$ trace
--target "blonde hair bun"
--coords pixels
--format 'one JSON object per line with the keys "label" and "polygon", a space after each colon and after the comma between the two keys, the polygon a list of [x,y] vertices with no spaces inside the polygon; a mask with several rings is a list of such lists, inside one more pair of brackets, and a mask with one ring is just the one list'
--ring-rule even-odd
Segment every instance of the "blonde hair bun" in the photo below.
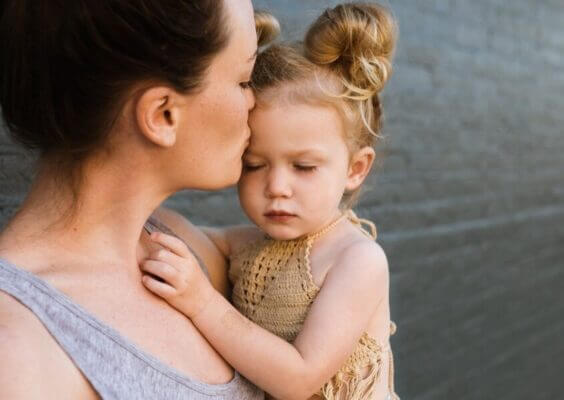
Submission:
{"label": "blonde hair bun", "polygon": [[342,96],[355,100],[368,100],[382,90],[391,75],[392,69],[391,61],[394,51],[397,33],[397,27],[394,19],[387,9],[377,4],[359,3],[346,3],[327,10],[312,24],[306,35],[305,42],[305,55],[312,62],[318,65],[327,67],[341,78],[346,91]]}
{"label": "blonde hair bun", "polygon": [[280,32],[280,25],[277,19],[271,14],[267,12],[261,11],[255,11],[254,17],[257,35],[258,43],[259,47],[267,45],[279,36]]}

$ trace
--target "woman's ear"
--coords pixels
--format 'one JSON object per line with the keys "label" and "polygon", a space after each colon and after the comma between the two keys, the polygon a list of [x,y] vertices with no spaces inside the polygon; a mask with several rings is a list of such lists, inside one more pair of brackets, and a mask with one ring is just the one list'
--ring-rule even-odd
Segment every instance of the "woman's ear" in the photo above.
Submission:
{"label": "woman's ear", "polygon": [[179,104],[180,96],[173,89],[166,87],[152,87],[142,93],[137,103],[135,113],[138,126],[140,130],[147,139],[158,146],[166,147],[170,147],[175,144],[177,135],[179,111]]}
{"label": "woman's ear", "polygon": [[352,191],[358,188],[362,183],[370,171],[374,161],[375,156],[375,152],[372,147],[366,146],[354,153],[350,160],[346,184],[345,188],[348,191]]}

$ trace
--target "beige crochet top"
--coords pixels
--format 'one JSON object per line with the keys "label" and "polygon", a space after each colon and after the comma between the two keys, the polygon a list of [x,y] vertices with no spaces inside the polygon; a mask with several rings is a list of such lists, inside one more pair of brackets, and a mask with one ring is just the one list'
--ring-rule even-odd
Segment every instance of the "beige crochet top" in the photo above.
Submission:
{"label": "beige crochet top", "polygon": [[[321,231],[297,239],[284,241],[271,239],[267,237],[250,243],[231,256],[230,263],[229,277],[233,285],[232,301],[239,311],[252,321],[289,342],[293,342],[301,329],[311,305],[320,290],[313,280],[310,267],[309,256],[314,240],[335,226],[342,219],[339,219]],[[364,332],[354,351],[335,376],[320,389],[318,395],[327,400],[336,399],[359,400],[372,399],[373,387],[380,377],[383,363],[389,362],[389,373],[388,380],[389,394],[387,399],[399,399],[394,391],[393,380],[393,356],[389,343],[381,343]],[[351,210],[342,217],[346,217],[368,235],[375,238],[376,232],[374,225],[369,221],[358,219]],[[362,223],[367,223],[371,229],[370,233],[362,228]],[[390,334],[395,333],[395,324],[390,322]],[[369,372],[366,376],[366,367]]]}

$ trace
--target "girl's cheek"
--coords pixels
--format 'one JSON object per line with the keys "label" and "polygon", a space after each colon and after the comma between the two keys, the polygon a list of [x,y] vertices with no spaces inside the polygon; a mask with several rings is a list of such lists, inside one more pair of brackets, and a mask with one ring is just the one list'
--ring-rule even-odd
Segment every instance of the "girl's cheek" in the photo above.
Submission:
{"label": "girl's cheek", "polygon": [[252,186],[249,181],[249,177],[243,176],[240,181],[238,187],[239,192],[242,200],[248,200],[249,196],[252,192]]}

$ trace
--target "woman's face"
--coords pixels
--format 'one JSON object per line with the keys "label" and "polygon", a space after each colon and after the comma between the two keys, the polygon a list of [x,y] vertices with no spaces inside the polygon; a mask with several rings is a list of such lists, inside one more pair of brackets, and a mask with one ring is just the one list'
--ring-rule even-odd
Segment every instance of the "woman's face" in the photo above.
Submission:
{"label": "woman's face", "polygon": [[190,181],[190,188],[209,190],[222,188],[234,184],[239,178],[242,166],[241,157],[248,144],[250,133],[248,122],[249,111],[254,107],[254,96],[248,85],[256,57],[257,41],[252,4],[249,0],[224,0],[229,28],[229,40],[227,45],[212,61],[203,84],[203,90],[186,96],[186,104],[179,132],[178,142],[180,154],[179,164],[185,169],[186,178],[182,181]]}

